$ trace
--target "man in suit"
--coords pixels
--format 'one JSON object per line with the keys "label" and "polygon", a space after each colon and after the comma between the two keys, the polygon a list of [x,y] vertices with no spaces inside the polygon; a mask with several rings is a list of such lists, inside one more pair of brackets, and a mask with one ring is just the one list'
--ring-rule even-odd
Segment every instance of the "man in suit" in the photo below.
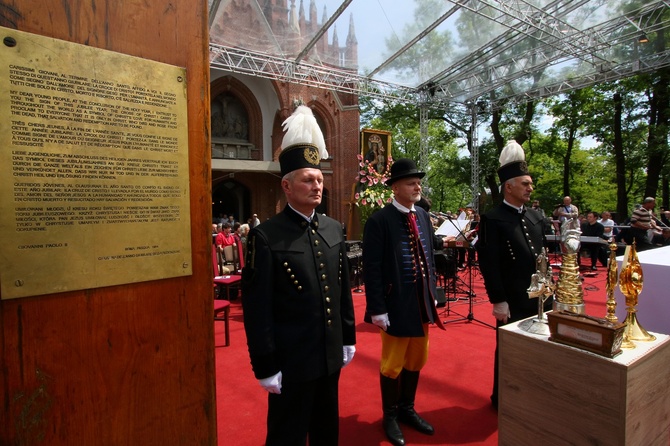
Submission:
{"label": "man in suit", "polygon": [[[304,446],[309,438],[310,445],[338,446],[339,417],[338,388],[341,368],[349,363],[355,352],[355,325],[353,305],[349,283],[346,249],[340,223],[328,217],[315,214],[315,208],[322,202],[323,178],[319,160],[327,156],[322,135],[309,108],[301,106],[284,123],[286,133],[279,158],[282,175],[281,185],[288,203],[283,211],[250,231],[247,242],[247,258],[242,276],[244,323],[252,369],[261,386],[268,391],[268,408],[266,445]],[[316,126],[313,131],[299,130],[295,126]],[[304,141],[305,135],[311,133],[311,137]]]}
{"label": "man in suit", "polygon": [[408,159],[397,159],[391,167],[391,175],[385,184],[393,189],[394,201],[371,215],[365,225],[363,240],[363,272],[366,295],[366,309],[365,320],[380,327],[382,343],[380,378],[383,414],[383,427],[386,435],[393,445],[404,445],[404,438],[397,421],[408,424],[420,432],[430,435],[434,434],[434,428],[415,411],[414,406],[420,371],[426,363],[428,354],[429,324],[434,323],[444,330],[435,306],[436,292],[436,277],[433,253],[435,239],[429,215],[425,210],[415,205],[421,198],[421,179],[426,174],[418,170],[414,162]]}
{"label": "man in suit", "polygon": [[[493,306],[493,313],[497,321],[497,327],[536,315],[538,308],[537,298],[530,299],[527,291],[531,281],[531,277],[537,270],[537,258],[542,252],[545,245],[546,221],[539,212],[525,206],[533,189],[533,181],[529,174],[523,150],[515,141],[509,141],[501,153],[498,174],[504,199],[503,202],[482,216],[479,226],[479,237],[476,245],[480,268],[489,299]],[[497,409],[498,401],[498,347],[496,346],[494,366],[494,380],[491,398],[492,403]],[[551,299],[547,299],[546,308],[551,308]],[[499,338],[496,332],[496,344]]]}

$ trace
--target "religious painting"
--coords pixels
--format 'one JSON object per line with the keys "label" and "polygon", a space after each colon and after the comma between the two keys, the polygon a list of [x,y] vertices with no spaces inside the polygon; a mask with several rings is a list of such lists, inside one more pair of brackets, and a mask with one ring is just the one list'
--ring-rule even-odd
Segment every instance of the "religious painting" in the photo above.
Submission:
{"label": "religious painting", "polygon": [[371,129],[363,129],[361,132],[361,154],[364,161],[369,163],[375,170],[379,174],[383,174],[386,169],[386,166],[391,149],[391,133],[387,131]]}

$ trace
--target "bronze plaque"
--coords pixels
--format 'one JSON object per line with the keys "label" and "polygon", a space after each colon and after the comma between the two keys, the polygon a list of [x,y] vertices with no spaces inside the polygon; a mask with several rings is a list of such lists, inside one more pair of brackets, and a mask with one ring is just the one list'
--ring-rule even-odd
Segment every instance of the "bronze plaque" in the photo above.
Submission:
{"label": "bronze plaque", "polygon": [[605,357],[612,358],[620,354],[624,331],[626,324],[622,323],[614,324],[604,319],[580,314],[553,311],[547,313],[548,321],[551,335],[549,340],[592,352]]}
{"label": "bronze plaque", "polygon": [[187,110],[185,69],[136,57],[0,27],[2,37],[0,67],[0,288],[2,299],[14,298],[191,275],[191,263]]}

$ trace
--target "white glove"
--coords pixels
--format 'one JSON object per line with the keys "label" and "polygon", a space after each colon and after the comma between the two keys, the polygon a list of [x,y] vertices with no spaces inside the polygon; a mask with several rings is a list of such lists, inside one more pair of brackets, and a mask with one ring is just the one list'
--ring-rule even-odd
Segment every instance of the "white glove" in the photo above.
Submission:
{"label": "white glove", "polygon": [[345,346],[347,345],[343,346],[343,367],[349,364],[349,363],[353,358],[355,354],[356,350],[355,346],[351,345],[352,346]]}
{"label": "white glove", "polygon": [[493,304],[493,309],[492,313],[496,319],[504,323],[506,323],[509,317],[511,316],[508,303],[506,301],[502,302]]}
{"label": "white glove", "polygon": [[276,374],[267,378],[261,379],[258,380],[260,385],[267,391],[270,393],[279,394],[281,393],[282,372],[281,371]]}
{"label": "white glove", "polygon": [[384,313],[386,314],[374,315],[371,318],[373,324],[379,326],[382,330],[386,331],[390,324],[388,317],[388,313]]}

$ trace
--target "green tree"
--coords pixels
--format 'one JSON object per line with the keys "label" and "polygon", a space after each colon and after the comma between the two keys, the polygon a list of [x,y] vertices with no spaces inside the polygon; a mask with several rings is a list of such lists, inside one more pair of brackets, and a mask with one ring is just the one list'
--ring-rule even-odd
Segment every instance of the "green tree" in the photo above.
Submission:
{"label": "green tree", "polygon": [[629,202],[639,202],[639,197],[643,192],[647,146],[645,135],[647,127],[644,98],[635,90],[639,90],[638,79],[631,78],[624,81],[600,84],[593,87],[593,95],[586,105],[587,115],[590,119],[586,123],[585,133],[590,135],[601,143],[595,150],[600,154],[610,157],[614,174],[612,182],[616,190],[616,202],[611,208],[616,210],[615,219],[621,223],[630,213]]}
{"label": "green tree", "polygon": [[550,132],[554,132],[566,141],[565,150],[560,155],[563,162],[563,189],[562,193],[565,197],[571,195],[570,186],[574,179],[571,173],[571,158],[577,142],[584,134],[585,126],[588,119],[586,104],[590,101],[593,95],[590,88],[571,91],[563,95],[548,99],[546,103],[549,112],[556,118],[553,122]]}

